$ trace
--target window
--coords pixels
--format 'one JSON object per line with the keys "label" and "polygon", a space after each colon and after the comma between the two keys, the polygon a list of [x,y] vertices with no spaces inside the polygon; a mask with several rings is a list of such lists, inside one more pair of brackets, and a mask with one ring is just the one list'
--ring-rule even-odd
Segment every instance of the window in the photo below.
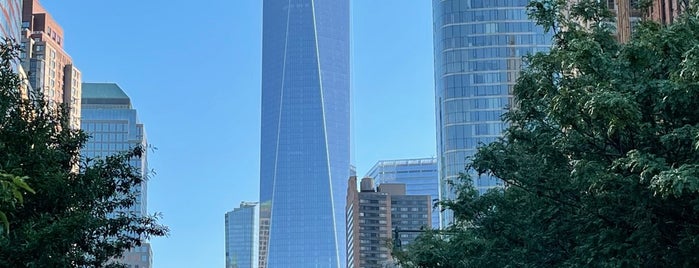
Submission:
{"label": "window", "polygon": [[488,23],[486,24],[485,25],[485,33],[496,33],[497,31],[497,24],[495,23]]}

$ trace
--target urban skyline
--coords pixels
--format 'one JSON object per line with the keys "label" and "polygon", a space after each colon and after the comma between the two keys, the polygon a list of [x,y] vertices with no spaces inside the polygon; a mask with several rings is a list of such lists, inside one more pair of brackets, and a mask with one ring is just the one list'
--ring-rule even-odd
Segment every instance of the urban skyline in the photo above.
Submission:
{"label": "urban skyline", "polygon": [[[215,75],[211,75],[213,81],[199,81],[195,84],[184,83],[180,82],[181,85],[173,84],[173,82],[167,80],[180,80],[171,78],[188,73],[184,73],[180,70],[172,71],[171,76],[166,77],[162,77],[156,81],[158,83],[153,84],[153,82],[147,82],[152,78],[144,76],[148,70],[153,70],[145,67],[153,67],[149,65],[151,61],[135,61],[133,65],[123,63],[126,58],[122,59],[114,58],[114,55],[104,55],[104,57],[99,54],[105,51],[119,52],[111,54],[122,55],[134,52],[137,47],[142,52],[149,51],[154,60],[163,59],[165,58],[166,52],[170,53],[178,47],[176,44],[169,48],[166,46],[161,48],[156,52],[153,50],[139,46],[132,47],[126,46],[115,49],[114,45],[121,44],[121,43],[113,41],[119,39],[109,39],[112,38],[119,38],[120,35],[125,36],[122,31],[118,29],[113,31],[108,35],[100,36],[105,40],[100,40],[101,47],[100,48],[100,52],[93,51],[89,49],[66,49],[69,51],[77,58],[82,58],[82,60],[74,60],[82,66],[85,64],[92,67],[83,67],[82,70],[88,70],[84,72],[90,80],[103,81],[107,80],[112,81],[116,80],[121,81],[123,76],[129,77],[129,74],[139,73],[140,74],[131,76],[131,79],[124,79],[127,84],[138,85],[135,89],[146,88],[153,88],[152,92],[137,90],[133,92],[140,97],[134,98],[137,102],[142,102],[148,104],[144,106],[147,117],[156,119],[147,120],[159,125],[156,132],[162,143],[155,143],[162,149],[159,163],[170,163],[170,166],[165,165],[166,168],[158,167],[159,171],[165,171],[156,177],[156,183],[158,183],[160,188],[158,192],[156,200],[161,205],[159,206],[165,208],[170,212],[174,212],[175,217],[169,219],[175,219],[175,225],[179,224],[184,221],[178,219],[182,213],[172,209],[173,206],[178,206],[185,208],[180,201],[173,201],[170,194],[173,192],[178,193],[181,191],[173,190],[178,188],[169,188],[171,187],[183,187],[178,189],[189,189],[190,186],[192,191],[186,191],[196,193],[198,190],[201,194],[202,189],[189,185],[186,181],[195,178],[201,178],[206,182],[216,178],[216,181],[224,176],[217,173],[211,173],[210,168],[213,164],[219,164],[224,162],[220,160],[228,160],[235,159],[239,162],[245,164],[234,164],[232,167],[238,175],[231,176],[231,171],[227,170],[225,173],[228,178],[235,177],[236,181],[246,177],[249,179],[250,177],[254,178],[256,176],[249,176],[252,172],[248,171],[249,167],[255,167],[255,165],[243,159],[253,159],[256,157],[248,157],[249,153],[244,152],[240,158],[231,156],[231,153],[222,154],[220,149],[228,146],[230,149],[231,141],[220,138],[221,137],[225,137],[225,135],[203,133],[199,130],[197,134],[192,134],[186,131],[193,131],[191,130],[185,130],[179,134],[177,131],[167,131],[173,129],[167,126],[168,124],[172,126],[175,125],[182,126],[180,125],[189,126],[198,126],[195,128],[199,128],[199,120],[205,120],[200,122],[206,127],[211,126],[218,126],[221,128],[216,130],[221,133],[233,133],[233,136],[240,140],[234,143],[240,145],[240,148],[250,148],[246,145],[254,144],[254,142],[250,142],[250,138],[242,138],[243,136],[235,136],[240,134],[235,133],[237,127],[240,126],[254,125],[247,121],[235,121],[240,119],[243,117],[250,117],[249,114],[255,109],[247,109],[251,107],[247,102],[250,100],[248,93],[241,95],[226,95],[216,90],[204,98],[206,100],[200,100],[195,97],[201,97],[197,95],[182,94],[183,90],[195,88],[200,88],[204,85],[208,85],[212,88],[215,88],[214,81],[221,81],[216,79],[223,76],[221,71],[222,69],[213,68]],[[382,86],[388,90],[390,89],[380,83],[375,83],[369,87],[362,87],[369,85],[369,81],[375,82],[379,80],[387,80],[386,76],[390,77],[396,73],[400,73],[401,67],[404,66],[388,65],[385,63],[390,62],[396,62],[397,57],[385,56],[380,54],[397,55],[395,54],[390,54],[390,51],[386,50],[381,50],[383,51],[372,55],[373,59],[368,61],[369,56],[354,55],[358,58],[351,61],[356,62],[364,62],[366,67],[367,70],[363,70],[358,73],[364,77],[369,77],[377,72],[372,72],[372,67],[385,66],[382,68],[391,68],[391,72],[388,72],[384,77],[372,80],[364,78],[354,84],[353,88],[357,89],[362,88],[353,99],[354,101],[360,100],[364,101],[364,105],[358,108],[359,112],[357,117],[364,119],[358,120],[361,124],[353,131],[358,131],[362,132],[361,129],[365,129],[360,137],[365,137],[359,140],[363,142],[370,140],[366,137],[370,137],[374,138],[374,142],[373,146],[362,146],[359,148],[367,148],[371,147],[373,151],[382,152],[390,151],[391,155],[381,156],[377,156],[376,153],[363,153],[372,157],[355,157],[365,162],[356,162],[360,170],[365,169],[368,167],[367,163],[372,163],[377,159],[387,159],[408,158],[423,155],[429,155],[434,153],[428,149],[424,149],[430,147],[429,143],[417,144],[410,144],[419,147],[417,148],[422,148],[422,152],[420,149],[414,150],[406,150],[405,147],[406,143],[401,144],[400,148],[394,145],[393,149],[389,149],[389,150],[378,148],[382,146],[381,141],[377,141],[376,133],[385,133],[381,129],[385,130],[390,129],[390,125],[386,125],[386,128],[376,128],[375,125],[367,125],[367,122],[371,122],[370,116],[371,117],[381,118],[387,115],[391,115],[391,110],[396,110],[396,107],[406,105],[405,103],[401,103],[401,105],[392,105],[386,107],[392,107],[384,110],[373,110],[374,107],[381,107],[378,105],[370,105],[374,103],[367,101],[371,98],[365,98],[370,95],[378,95],[370,97],[375,99],[375,101],[385,102],[385,99],[376,96],[382,96],[379,91],[372,92],[366,88],[374,89],[378,89]],[[72,46],[77,47],[87,47],[94,46],[95,39],[84,38],[103,32],[95,31],[93,27],[105,27],[97,23],[94,25],[86,25],[75,27],[79,25],[85,17],[91,17],[96,15],[94,14],[81,14],[81,16],[77,16],[68,20],[72,26],[66,28],[66,32],[69,36],[73,29],[80,29],[74,33],[84,36],[81,38],[75,38],[71,37]],[[182,156],[193,155],[198,156],[204,154],[197,154],[204,151],[188,149],[184,149],[180,146],[175,144],[180,143],[184,140],[188,140],[201,139],[201,136],[196,135],[204,135],[202,146],[202,148],[207,148],[212,152],[211,156],[207,155],[203,155],[206,157],[198,157],[201,159],[188,159],[185,163],[197,166],[196,173],[191,173],[194,171],[186,171],[182,173],[179,171],[174,172],[179,174],[173,174],[173,169],[177,171],[177,167],[182,167],[186,166],[182,164],[178,165],[173,165],[171,164],[180,160],[175,161],[168,155],[175,155]],[[234,9],[233,14],[246,15],[245,20],[235,21],[241,22],[234,27],[232,31],[237,34],[248,37],[252,36],[256,36],[255,28],[251,31],[243,33],[240,29],[242,27],[246,27],[255,24],[251,22],[259,23],[262,19],[252,12],[247,12],[250,14],[246,14],[246,11],[262,10],[261,3],[242,3]],[[226,125],[221,118],[215,117],[222,113],[216,113],[221,111],[222,104],[221,100],[227,100],[229,101],[233,100],[233,107],[237,104],[242,108],[238,111],[242,111],[240,115],[236,114],[231,117],[236,127],[234,128]],[[220,57],[224,57],[232,55],[236,55],[237,59],[246,59],[242,62],[252,62],[256,60],[259,61],[259,57],[255,59],[256,52],[250,53],[250,48],[259,43],[251,41],[243,45],[244,44],[236,44],[242,48],[243,52],[223,52],[219,51],[215,52]],[[253,96],[255,91],[250,89],[258,88],[260,87],[249,86],[252,84],[239,84],[242,83],[254,83],[249,81],[255,80],[255,74],[251,76],[249,74],[242,72],[238,72],[234,74],[232,79],[236,85],[241,90],[253,91]],[[183,117],[182,114],[185,111],[167,111],[170,113],[162,113],[163,106],[151,105],[158,102],[180,105],[185,105],[189,107],[196,107],[200,109],[194,109],[193,117]],[[251,200],[255,199],[255,194],[245,193],[245,190],[241,192],[235,189],[224,194],[213,193],[211,197],[202,198],[202,200],[210,200],[207,198],[214,198],[218,197],[218,200],[221,200],[220,196],[226,195],[229,202],[231,199],[246,200]],[[47,0],[43,1],[50,3],[46,6],[49,6],[48,10],[61,10],[65,11],[76,10],[76,3],[71,3],[68,0],[66,3],[60,2],[54,2]],[[167,239],[159,239],[163,247],[172,250],[177,243],[170,243],[173,241],[181,240],[183,236],[190,236],[196,234],[202,236],[196,232],[192,232],[192,234],[187,233],[183,235],[183,232],[178,232],[172,235],[174,236],[168,242]],[[390,23],[396,23],[389,21],[383,21],[387,24],[381,24],[385,27],[396,31],[396,33],[392,33],[385,39],[380,39],[380,37],[376,37],[368,38],[365,33],[363,39],[364,41],[373,39],[380,40],[385,40],[389,37],[392,37],[397,40],[405,40],[406,36],[401,36],[401,32],[394,27],[392,29],[390,25],[397,26]],[[371,13],[367,11],[369,5],[364,5],[362,10],[362,3],[353,3],[354,10],[359,12],[360,15],[363,10],[365,15]],[[356,19],[354,23],[358,25],[357,27],[361,29],[362,24],[365,30],[368,29],[369,25],[377,25],[369,23],[374,21],[358,21]],[[191,217],[200,218],[207,222],[206,217],[197,217],[191,215],[201,215],[202,211],[195,211],[190,209],[186,217]],[[408,14],[421,14],[427,10],[424,8],[425,4],[419,3],[422,4],[421,9],[409,9]],[[177,258],[176,254],[171,253],[163,256],[166,258],[161,259],[163,263],[170,263],[173,261],[168,258]],[[418,87],[414,85],[410,85],[409,82],[404,82],[393,86],[399,87],[405,87],[413,89],[417,89]],[[198,257],[194,257],[178,264],[187,265],[183,263],[196,263],[200,264],[202,262],[196,262],[202,260]],[[126,12],[123,14],[131,14],[132,9],[123,7],[121,8],[115,8],[113,12]],[[215,206],[211,208],[211,211],[218,210],[214,213],[218,217],[218,221],[220,225],[220,213],[224,210],[221,210],[221,206]],[[405,139],[397,139],[388,143],[394,144],[398,144],[398,141],[415,140],[409,133]],[[220,33],[223,28],[219,25],[210,24],[206,26],[211,26],[211,32],[215,29]],[[382,10],[391,10],[386,6],[390,6],[390,3],[381,3],[377,4],[378,8],[385,8]],[[201,250],[205,248],[214,248],[220,252],[222,250],[220,245],[208,246],[204,245]],[[188,60],[192,62],[198,62],[200,61],[194,60],[188,55],[183,55],[182,61]],[[96,6],[93,2],[88,4],[84,4],[84,8],[88,9],[93,8]],[[163,34],[162,40],[170,40],[174,41],[174,39],[169,39],[178,35],[171,34],[172,37],[168,37]],[[128,28],[133,26],[132,24],[126,23],[122,26],[126,29],[139,29],[137,28]],[[365,49],[367,42],[354,41],[360,44],[354,44],[358,47],[364,45]],[[132,67],[129,69],[116,70],[115,67],[124,66],[128,66]],[[415,98],[421,100],[409,100],[408,103],[414,101],[422,104],[425,98],[421,99],[419,97]],[[169,183],[172,184],[187,184],[186,188],[178,185],[176,186],[171,185],[166,187],[164,186]],[[426,52],[423,46],[425,42],[420,42],[420,53]],[[218,7],[223,7],[227,5],[227,3],[222,2],[220,3],[214,3]],[[215,55],[210,53],[215,53],[211,51],[200,50],[206,55]],[[221,183],[222,188],[230,188],[231,184]],[[405,8],[405,6],[418,6],[418,3],[410,3],[400,8]],[[209,121],[204,118],[218,118],[216,122]],[[69,12],[60,12],[56,14],[63,14],[64,17],[68,17],[64,14],[73,14]],[[420,84],[425,84],[423,82],[431,79],[426,79],[422,76]],[[202,164],[205,158],[211,162],[211,164]],[[194,201],[191,205],[200,204],[205,201]],[[136,15],[151,14],[147,13],[135,12],[132,14]],[[194,12],[193,16],[201,16],[203,13]],[[425,17],[419,17],[418,22],[424,22]],[[415,71],[416,73],[425,74],[424,70],[420,69],[419,71]],[[192,45],[191,41],[184,41],[185,45]],[[366,62],[377,62],[370,67]],[[432,116],[432,120],[434,120],[434,115],[427,113],[426,114],[423,109],[423,115],[427,114]],[[113,21],[107,16],[103,18],[106,21]],[[416,33],[423,33],[422,38],[424,38],[424,31],[417,30]],[[178,139],[170,139],[166,137],[172,135]],[[139,35],[138,31],[132,31],[132,32],[135,36]],[[207,143],[211,141],[217,141],[212,147],[210,143]],[[415,67],[421,66],[423,67],[428,65],[420,64],[416,64]],[[381,48],[382,44],[374,44],[377,48]],[[209,226],[205,223],[196,223],[202,226]],[[173,14],[166,14],[162,17],[167,18]],[[422,54],[412,54],[418,57],[423,57]],[[228,66],[237,70],[243,70],[233,66]],[[185,228],[176,228],[179,230],[192,230]],[[361,34],[357,34],[355,29],[352,34],[362,36]],[[224,42],[230,42],[230,39],[224,38]],[[82,78],[76,75],[75,79],[81,80]],[[153,9],[146,8],[144,11],[152,11]],[[670,8],[667,14],[673,14]],[[83,27],[91,30],[79,30]],[[218,257],[211,254],[212,258],[216,259]],[[71,102],[75,102],[75,99],[69,98]],[[108,5],[117,6],[119,5],[111,3]],[[410,132],[403,129],[399,132]],[[219,137],[218,139],[212,139],[209,137],[215,137]],[[354,52],[356,50],[363,51],[367,50],[353,49]],[[397,46],[396,50],[400,50],[400,46]],[[217,256],[221,259],[222,253]],[[63,22],[62,18],[56,20]],[[377,32],[381,32],[382,30],[378,28]],[[432,89],[431,87],[427,87],[428,91]],[[245,187],[239,187],[242,189],[249,189]],[[168,217],[168,212],[166,212],[166,220]],[[83,7],[83,2],[78,5]],[[163,32],[166,33],[172,30],[167,30]],[[425,24],[419,24],[424,28]],[[244,38],[241,40],[253,40]],[[429,73],[430,77],[435,73]],[[245,98],[237,98],[241,96],[245,96]],[[251,120],[257,120],[253,116]],[[402,121],[403,123],[398,125],[403,125],[406,121]],[[170,42],[171,44],[175,44],[177,42]],[[87,74],[91,72],[94,72],[88,76]],[[431,58],[432,54],[428,57],[423,58]],[[226,105],[230,105],[230,102],[227,102]],[[188,109],[177,109],[180,110],[190,110]],[[433,51],[428,51],[429,55]],[[395,93],[401,91],[391,91]],[[248,150],[250,149],[242,149],[242,151]],[[171,154],[174,150],[176,154]],[[219,239],[224,239],[221,235]],[[418,10],[421,12],[412,12]],[[95,20],[96,22],[100,22],[100,20]],[[240,184],[244,186],[249,184]],[[136,55],[144,55],[142,54],[133,54]],[[239,7],[243,5],[243,9]],[[169,17],[173,19],[177,17]],[[259,20],[255,20],[255,18],[259,18]],[[194,71],[194,73],[198,73],[198,71]],[[70,89],[74,91],[78,89]],[[365,93],[361,93],[363,89]],[[230,98],[230,96],[234,96],[234,98]],[[250,101],[250,103],[254,103],[254,101]],[[424,128],[424,124],[420,125]],[[428,136],[426,140],[430,140]],[[196,25],[202,26],[199,24],[193,24]],[[170,32],[173,33],[180,33],[178,32]],[[410,65],[408,64],[400,64],[403,65]],[[251,54],[249,55],[243,55],[244,54]],[[410,30],[405,32],[411,32]],[[146,40],[143,37],[142,40]],[[401,44],[399,41],[397,44]],[[130,60],[134,60],[128,57]],[[211,57],[207,58],[211,60]],[[80,75],[79,71],[77,75]],[[82,83],[78,83],[80,86]],[[174,100],[180,100],[178,101],[172,101]],[[369,105],[366,103],[372,103]],[[425,131],[427,134],[429,131]],[[193,228],[199,228],[198,226]],[[217,260],[219,263],[221,260]],[[354,15],[356,14],[353,10]],[[409,77],[407,80],[410,81]],[[105,28],[105,30],[110,28]],[[395,38],[397,36],[400,38]],[[366,151],[367,149],[362,149]],[[192,224],[191,222],[187,224]],[[214,251],[208,250],[210,252]],[[422,28],[418,27],[419,28],[425,30]],[[97,70],[97,72],[93,71]],[[65,79],[63,79],[64,83]],[[258,83],[259,79],[257,79]],[[434,122],[432,122],[433,126]],[[242,182],[238,182],[237,184]],[[189,136],[182,136],[187,135]],[[198,137],[200,138],[193,138]],[[171,244],[173,245],[166,245]]]}

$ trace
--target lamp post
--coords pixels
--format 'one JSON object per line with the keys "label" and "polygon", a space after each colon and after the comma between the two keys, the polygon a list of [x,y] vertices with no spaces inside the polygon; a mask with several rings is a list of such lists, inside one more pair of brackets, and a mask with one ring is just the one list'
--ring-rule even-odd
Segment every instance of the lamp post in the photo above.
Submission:
{"label": "lamp post", "polygon": [[398,227],[393,228],[393,240],[394,250],[400,250],[402,247],[402,242],[400,239],[400,233],[423,233],[427,230],[422,229],[418,230],[402,230]]}

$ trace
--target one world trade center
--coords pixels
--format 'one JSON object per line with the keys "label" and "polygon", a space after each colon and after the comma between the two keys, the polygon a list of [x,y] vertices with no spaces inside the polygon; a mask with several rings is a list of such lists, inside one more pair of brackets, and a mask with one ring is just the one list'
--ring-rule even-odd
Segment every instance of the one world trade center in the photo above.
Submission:
{"label": "one world trade center", "polygon": [[269,219],[268,234],[261,235],[261,256],[269,267],[345,267],[345,197],[350,169],[350,13],[349,0],[263,0],[262,94],[260,186],[261,207],[270,209],[266,214]]}

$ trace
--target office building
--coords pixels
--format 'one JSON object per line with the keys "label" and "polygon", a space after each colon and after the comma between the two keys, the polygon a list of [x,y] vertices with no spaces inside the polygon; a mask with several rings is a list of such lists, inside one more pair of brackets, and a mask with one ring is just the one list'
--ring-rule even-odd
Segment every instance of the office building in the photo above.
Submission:
{"label": "office building", "polygon": [[241,202],[239,207],[225,214],[225,242],[226,268],[259,268],[259,262],[260,204],[256,202]]}
{"label": "office building", "polygon": [[81,73],[74,65],[70,57],[63,48],[64,42],[64,33],[61,27],[41,5],[38,0],[23,0],[22,15],[22,34],[20,46],[24,51],[20,53],[20,59],[23,70],[28,72],[29,85],[33,90],[42,92],[52,105],[65,104],[69,111],[70,124],[72,128],[80,128],[81,103],[80,99],[81,93]]}
{"label": "office building", "polygon": [[[356,177],[351,177],[348,183],[346,212],[347,216],[346,226],[347,244],[347,268],[377,268],[390,267],[394,264],[391,255],[391,250],[388,246],[398,241],[402,246],[406,246],[414,240],[425,227],[429,228],[431,224],[431,195],[406,195],[406,184],[384,183],[375,188],[373,178],[363,178],[358,192]],[[393,237],[394,231],[398,233],[398,237]]]}
{"label": "office building", "polygon": [[350,123],[349,0],[318,1],[306,0],[295,0],[289,1],[271,0],[263,2],[262,78],[260,188],[260,203],[271,202],[271,215],[266,265],[270,267],[344,267],[344,217],[346,183],[350,172]]}
{"label": "office building", "polygon": [[[117,84],[111,83],[82,83],[82,104],[81,127],[90,137],[80,155],[85,158],[102,158],[126,151],[137,146],[147,147],[147,140],[144,125],[139,121],[136,110],[132,106],[131,100]],[[143,245],[127,251],[119,261],[132,267],[149,268],[152,262],[152,252],[146,240]],[[134,191],[136,198],[134,205],[127,210],[136,215],[147,215],[147,182],[144,180]],[[147,149],[140,159],[133,159],[130,164],[137,169],[141,176],[145,179],[148,171]]]}
{"label": "office building", "polygon": [[[393,183],[406,184],[406,195],[429,195],[433,204],[439,199],[439,181],[436,158],[421,158],[417,159],[383,160],[376,163],[365,176],[374,179],[377,184]],[[432,228],[440,229],[439,214],[439,209],[432,207]]]}
{"label": "office building", "polygon": [[[506,126],[501,117],[513,103],[512,90],[522,66],[522,57],[530,53],[549,50],[552,36],[544,34],[543,29],[527,17],[527,0],[505,0],[501,1],[485,0],[433,0],[436,114],[437,128],[437,158],[439,170],[441,199],[450,199],[454,197],[454,192],[447,181],[458,180],[459,174],[466,172],[467,158],[473,155],[480,144],[486,144],[494,141],[499,137]],[[475,186],[481,193],[491,188],[501,186],[502,182],[495,177],[471,175]],[[442,225],[447,225],[453,222],[453,214],[447,211],[442,216]]]}

